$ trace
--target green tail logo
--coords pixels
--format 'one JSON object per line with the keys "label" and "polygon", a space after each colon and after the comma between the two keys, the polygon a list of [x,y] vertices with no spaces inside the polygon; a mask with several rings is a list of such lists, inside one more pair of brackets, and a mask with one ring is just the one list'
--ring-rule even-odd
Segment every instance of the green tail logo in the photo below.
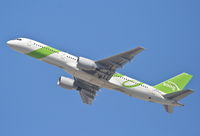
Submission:
{"label": "green tail logo", "polygon": [[154,87],[159,90],[165,93],[170,93],[179,91],[183,89],[184,89],[184,88],[192,78],[192,75],[185,73],[183,73],[170,79],[155,86]]}
{"label": "green tail logo", "polygon": [[174,91],[177,91],[181,89],[179,88],[178,85],[171,81],[165,81],[167,82],[163,82],[162,85]]}

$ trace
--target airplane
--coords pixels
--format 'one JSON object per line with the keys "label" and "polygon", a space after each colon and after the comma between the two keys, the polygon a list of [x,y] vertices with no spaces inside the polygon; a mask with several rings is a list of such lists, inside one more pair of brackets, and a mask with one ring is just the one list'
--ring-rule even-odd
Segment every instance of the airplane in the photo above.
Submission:
{"label": "airplane", "polygon": [[95,61],[84,57],[78,57],[65,52],[59,50],[44,44],[37,41],[26,38],[18,38],[16,39],[7,41],[7,45],[11,48],[19,52],[35,58],[48,63],[56,66],[62,69],[72,75],[74,79],[62,76],[58,80],[57,84],[61,87],[68,90],[77,90],[81,97],[83,103],[88,104],[92,104],[97,92],[101,88],[106,88],[111,90],[115,90],[126,94],[130,96],[151,102],[158,103],[163,105],[166,112],[172,113],[175,106],[185,106],[178,101],[194,92],[192,90],[184,88],[192,78],[192,75],[185,73],[180,74],[170,79],[158,84],[154,86],[149,85],[124,75],[116,72],[117,69],[120,68],[130,61],[138,54],[145,49],[142,47],[137,47],[128,51],[119,54],[103,59]]}

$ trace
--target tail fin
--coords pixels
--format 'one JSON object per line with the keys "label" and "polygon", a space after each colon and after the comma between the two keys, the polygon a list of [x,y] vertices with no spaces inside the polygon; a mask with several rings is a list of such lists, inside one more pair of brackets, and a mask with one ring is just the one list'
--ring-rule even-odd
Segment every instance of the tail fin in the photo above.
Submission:
{"label": "tail fin", "polygon": [[166,112],[170,113],[174,112],[173,111],[174,106],[168,105],[163,105],[165,109]]}
{"label": "tail fin", "polygon": [[159,84],[154,86],[157,89],[167,94],[183,90],[184,88],[192,78],[192,75],[186,73],[182,73],[182,74],[176,76],[170,79]]}

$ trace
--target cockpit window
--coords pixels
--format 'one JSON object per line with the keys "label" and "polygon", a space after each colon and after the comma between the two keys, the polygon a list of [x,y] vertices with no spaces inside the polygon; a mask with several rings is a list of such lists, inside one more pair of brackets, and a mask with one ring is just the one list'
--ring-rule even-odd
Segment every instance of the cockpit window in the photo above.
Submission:
{"label": "cockpit window", "polygon": [[21,41],[23,39],[20,38],[15,39]]}

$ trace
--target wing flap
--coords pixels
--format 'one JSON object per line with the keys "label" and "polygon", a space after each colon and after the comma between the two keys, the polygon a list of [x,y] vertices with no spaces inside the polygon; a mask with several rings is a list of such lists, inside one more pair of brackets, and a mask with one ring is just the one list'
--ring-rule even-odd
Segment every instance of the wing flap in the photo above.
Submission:
{"label": "wing flap", "polygon": [[80,95],[83,103],[88,104],[92,104],[93,100],[94,100],[96,95],[96,91],[91,91],[93,92],[89,91],[91,90],[81,89],[79,92]]}
{"label": "wing flap", "polygon": [[101,87],[92,84],[80,79],[76,78],[75,79],[75,85],[79,87],[78,88],[77,90],[78,90],[81,97],[83,103],[88,104],[92,104],[93,100],[95,99],[96,93],[100,88]]}

